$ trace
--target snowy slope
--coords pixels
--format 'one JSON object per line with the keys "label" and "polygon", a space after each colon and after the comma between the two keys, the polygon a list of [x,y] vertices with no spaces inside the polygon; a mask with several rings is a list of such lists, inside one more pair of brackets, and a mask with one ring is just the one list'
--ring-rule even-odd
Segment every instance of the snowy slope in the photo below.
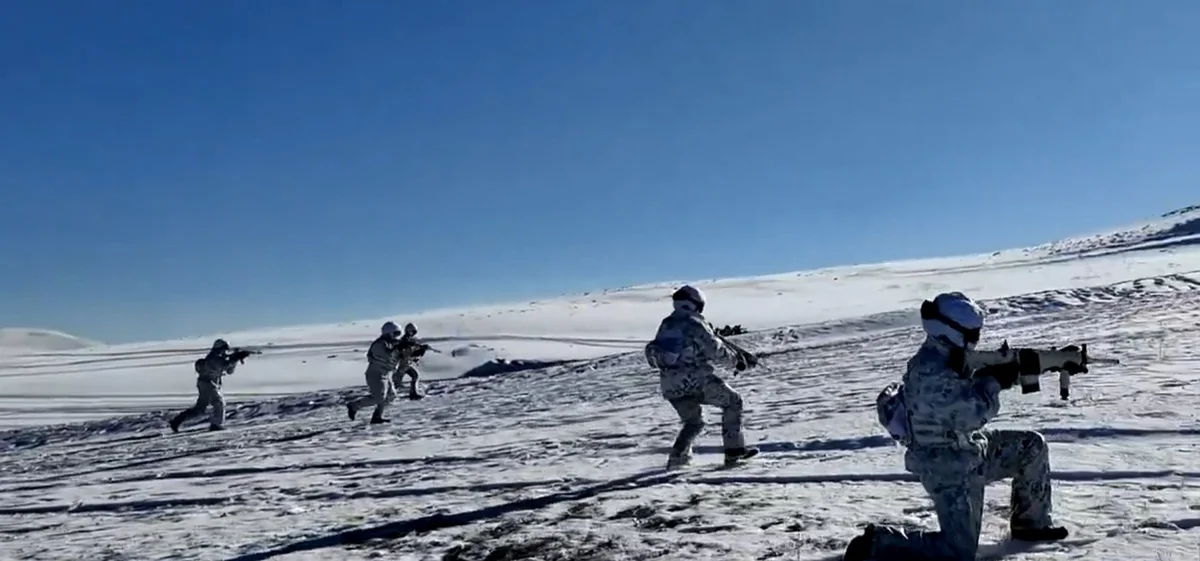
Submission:
{"label": "snowy slope", "polygon": [[[1005,483],[989,487],[981,559],[1196,559],[1200,552],[1200,350],[1200,248],[1184,243],[1148,247],[1142,242],[1189,221],[1189,215],[1181,215],[1091,241],[1084,249],[1077,243],[977,256],[852,267],[706,283],[714,321],[760,329],[738,340],[766,354],[761,369],[730,379],[745,397],[748,438],[764,450],[751,466],[719,472],[719,417],[711,410],[695,470],[667,475],[660,469],[677,426],[671,409],[656,396],[657,382],[635,351],[666,310],[671,283],[507,307],[430,313],[413,317],[448,353],[432,356],[425,370],[440,374],[423,402],[397,401],[388,428],[347,421],[342,402],[361,390],[361,354],[380,321],[227,334],[235,343],[264,345],[265,351],[226,382],[232,396],[228,432],[209,434],[199,419],[181,435],[166,434],[164,417],[193,399],[190,362],[211,338],[58,352],[32,352],[0,358],[0,406],[11,429],[0,435],[0,559],[396,560],[808,560],[835,558],[860,526],[872,520],[923,527],[935,523],[930,504],[903,468],[901,453],[874,423],[873,400],[880,387],[897,376],[918,340],[914,304],[941,290],[960,289],[986,300],[992,315],[984,344],[1041,345],[1089,342],[1093,354],[1116,356],[1123,362],[1076,378],[1070,403],[1060,403],[1049,379],[1040,394],[1007,393],[998,426],[1038,428],[1051,442],[1057,518],[1075,534],[1064,543],[1025,549],[1004,542]],[[453,377],[493,357],[573,360],[569,363],[487,377]],[[72,418],[88,422],[31,427],[19,425]]]}
{"label": "snowy slope", "polygon": [[[842,321],[781,327],[742,336],[739,342],[766,353],[760,369],[730,379],[745,397],[748,438],[764,451],[751,465],[728,471],[712,469],[720,462],[718,416],[711,410],[694,470],[669,474],[660,469],[677,426],[671,408],[656,397],[657,382],[634,353],[486,378],[458,378],[430,383],[429,398],[395,403],[392,426],[374,427],[346,420],[342,401],[360,389],[330,390],[236,404],[226,433],[203,433],[201,421],[181,434],[163,436],[163,412],[78,424],[21,429],[0,434],[0,559],[395,560],[490,561],[515,559],[620,561],[641,559],[734,561],[835,559],[861,525],[873,521],[926,527],[935,521],[930,504],[902,466],[902,454],[874,423],[873,400],[880,387],[897,376],[921,335],[901,313],[885,312]],[[1027,549],[1003,541],[1007,494],[1004,482],[989,487],[981,559],[1195,560],[1200,544],[1200,350],[1200,267],[1176,274],[990,299],[992,329],[983,343],[1038,344],[1089,343],[1093,353],[1119,357],[1123,362],[1076,378],[1072,402],[1062,405],[1053,389],[1037,394],[1006,393],[998,427],[1037,427],[1051,441],[1057,519],[1074,532],[1066,542]]]}
{"label": "snowy slope", "polygon": [[[226,393],[233,398],[270,397],[362,383],[365,350],[384,320],[415,321],[424,336],[446,353],[429,356],[422,368],[427,379],[450,379],[495,359],[550,361],[589,359],[640,348],[669,307],[668,296],[678,281],[524,303],[376,318],[334,325],[317,325],[214,334],[193,339],[49,352],[0,355],[0,427],[91,419],[179,406],[195,398],[191,362],[219,335],[237,345],[262,347],[267,353],[253,359],[226,383]],[[741,324],[754,331],[783,325],[816,324],[890,312],[885,321],[896,324],[916,324],[915,308],[920,301],[942,290],[962,290],[978,298],[996,298],[1048,290],[1067,291],[1200,270],[1200,247],[1187,243],[1200,218],[1199,210],[1190,210],[1123,229],[1035,248],[1004,251],[991,254],[842,267],[747,278],[696,282],[710,295],[709,317],[716,325]]]}
{"label": "snowy slope", "polygon": [[1200,243],[1200,205],[1194,205],[1166,213],[1157,219],[1087,236],[1072,238],[1037,247],[1033,251],[1053,255],[1095,255],[1133,249],[1161,249],[1172,248]]}

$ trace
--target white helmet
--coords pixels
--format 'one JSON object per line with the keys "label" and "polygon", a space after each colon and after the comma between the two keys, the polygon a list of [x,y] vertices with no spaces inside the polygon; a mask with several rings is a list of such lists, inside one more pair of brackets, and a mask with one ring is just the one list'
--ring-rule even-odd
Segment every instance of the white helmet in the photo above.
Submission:
{"label": "white helmet", "polygon": [[672,295],[673,305],[676,310],[684,310],[699,313],[703,313],[706,302],[705,296],[701,290],[690,285],[686,285],[676,290]]}
{"label": "white helmet", "polygon": [[972,351],[979,340],[986,312],[982,306],[959,292],[941,293],[931,301],[924,301],[920,309],[923,329],[929,337],[942,341],[954,347]]}
{"label": "white helmet", "polygon": [[391,321],[387,321],[381,328],[381,334],[385,336],[393,336],[401,330],[398,325]]}

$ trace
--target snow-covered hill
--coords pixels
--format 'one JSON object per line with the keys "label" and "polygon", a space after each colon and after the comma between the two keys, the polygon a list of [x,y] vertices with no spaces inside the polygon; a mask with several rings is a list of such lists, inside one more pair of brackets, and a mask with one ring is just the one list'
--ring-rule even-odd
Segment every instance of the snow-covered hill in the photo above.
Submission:
{"label": "snow-covered hill", "polygon": [[1093,255],[1138,249],[1164,249],[1196,244],[1200,243],[1200,205],[1194,205],[1163,214],[1159,219],[1140,223],[1110,231],[1097,233],[1092,235],[1062,240],[1034,248],[1034,252],[1043,252],[1050,255],[1077,256]]}
{"label": "snow-covered hill", "polygon": [[[984,344],[1051,345],[1088,342],[1093,353],[1119,357],[1122,363],[1077,377],[1071,402],[1060,403],[1055,392],[1006,394],[999,426],[1037,427],[1051,442],[1057,518],[1074,532],[1065,543],[1022,549],[1003,541],[1007,492],[1003,483],[988,488],[983,558],[1034,559],[1193,559],[1200,550],[1200,408],[1200,246],[1128,244],[1116,233],[1071,256],[1048,246],[986,255],[880,264],[701,283],[712,299],[710,320],[756,329],[738,340],[765,355],[761,368],[730,380],[745,395],[748,438],[764,450],[751,466],[717,472],[719,436],[714,426],[701,437],[698,468],[671,475],[660,470],[677,427],[673,411],[657,397],[657,380],[636,351],[668,309],[673,282],[530,303],[387,319],[416,322],[446,353],[431,356],[424,368],[434,374],[426,400],[393,404],[391,427],[372,427],[345,419],[344,399],[362,392],[362,353],[383,318],[353,323],[222,334],[236,344],[261,345],[265,351],[227,380],[230,431],[209,434],[197,422],[178,436],[166,434],[164,417],[195,398],[190,363],[212,338],[0,357],[0,403],[8,429],[0,439],[0,559],[427,559],[431,560],[830,559],[870,520],[916,526],[934,523],[930,505],[902,466],[902,455],[874,422],[873,400],[880,387],[897,377],[918,339],[915,305],[941,290],[961,290],[985,300],[992,313]],[[457,376],[494,357],[568,361],[491,376]],[[1151,227],[1176,232],[1191,213],[1180,213]],[[22,426],[67,419],[84,422],[44,426]]]}
{"label": "snow-covered hill", "polygon": [[[457,310],[437,310],[406,316],[387,316],[333,325],[316,325],[211,334],[199,338],[0,357],[0,427],[99,418],[120,413],[136,413],[192,400],[194,389],[191,362],[220,335],[235,345],[263,347],[267,354],[255,358],[230,379],[225,390],[234,398],[269,397],[361,383],[365,349],[385,320],[415,321],[425,337],[446,352],[429,356],[422,368],[428,379],[451,378],[501,359],[551,362],[596,358],[641,347],[670,307],[668,296],[681,280],[522,303]],[[694,281],[710,296],[708,315],[715,324],[741,324],[752,330],[853,319],[893,311],[915,323],[915,307],[923,300],[942,290],[961,290],[979,298],[996,298],[1050,290],[1072,291],[1142,278],[1160,277],[1200,269],[1195,246],[1184,244],[1168,247],[1098,251],[1102,247],[1114,248],[1136,236],[1161,240],[1192,227],[1200,212],[1192,210],[1088,239],[1093,251],[1066,256],[1055,246],[1004,251],[991,254],[841,267],[746,278]]]}
{"label": "snow-covered hill", "polygon": [[[657,382],[635,353],[487,378],[461,378],[433,382],[424,401],[395,403],[390,427],[347,421],[342,404],[359,387],[240,402],[233,407],[226,433],[205,433],[201,425],[164,437],[163,411],[81,424],[22,429],[0,434],[0,534],[0,558],[41,559],[357,560],[378,558],[477,561],[502,559],[833,560],[861,525],[875,520],[911,526],[931,525],[935,517],[916,483],[902,469],[902,454],[874,423],[873,398],[882,385],[896,377],[920,336],[901,315],[885,313],[838,323],[784,327],[741,336],[741,343],[766,353],[761,368],[730,380],[745,395],[748,436],[763,451],[753,463],[735,471],[719,471],[719,437],[712,428],[699,441],[699,467],[678,474],[660,470],[676,427],[672,410],[656,396]],[[1075,535],[1058,544],[1023,549],[1003,541],[1007,493],[1003,483],[988,488],[982,559],[1188,559],[1195,555],[1200,524],[1200,425],[1197,338],[1200,331],[1200,275],[1192,274],[1070,291],[1056,290],[988,301],[995,314],[987,344],[1007,338],[1016,344],[1090,343],[1093,353],[1120,357],[1122,365],[1097,369],[1076,379],[1072,402],[1062,405],[1053,391],[1026,395],[1009,391],[998,426],[1037,427],[1052,442],[1056,515]]]}
{"label": "snow-covered hill", "polygon": [[0,354],[20,354],[77,350],[101,346],[100,343],[52,330],[24,328],[0,328]]}

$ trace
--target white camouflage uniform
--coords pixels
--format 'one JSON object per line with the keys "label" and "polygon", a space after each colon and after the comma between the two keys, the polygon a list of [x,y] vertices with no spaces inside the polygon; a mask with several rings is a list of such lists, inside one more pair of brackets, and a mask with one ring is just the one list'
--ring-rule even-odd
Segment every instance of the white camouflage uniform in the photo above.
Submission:
{"label": "white camouflage uniform", "polygon": [[704,426],[701,405],[715,406],[722,409],[722,439],[727,455],[740,456],[746,449],[742,426],[743,398],[716,374],[715,365],[720,364],[735,367],[741,362],[740,355],[721,340],[693,302],[676,299],[674,312],[662,320],[653,340],[645,348],[646,359],[651,366],[660,370],[660,394],[674,407],[683,424],[672,447],[667,466],[683,465],[690,461],[693,444]]}
{"label": "white camouflage uniform", "polygon": [[222,392],[222,377],[233,373],[238,363],[231,355],[229,346],[222,340],[217,340],[207,355],[197,363],[197,382],[198,398],[192,407],[178,414],[171,422],[172,429],[177,431],[179,426],[190,418],[201,415],[210,407],[210,428],[217,429],[223,427],[225,416],[225,402]]}
{"label": "white camouflage uniform", "polygon": [[[975,343],[961,340],[938,326],[926,324],[927,338],[909,362],[901,384],[892,384],[878,396],[877,409],[879,420],[906,448],[905,469],[917,476],[934,504],[939,523],[938,531],[912,531],[871,524],[863,536],[852,542],[845,559],[852,561],[875,559],[970,560],[976,557],[981,528],[984,492],[986,484],[1012,477],[1010,524],[1014,538],[1030,531],[1037,533],[1052,529],[1049,451],[1045,440],[1038,432],[1018,430],[984,430],[985,425],[999,413],[1001,385],[994,377],[973,377],[962,374],[953,366],[955,349],[972,349]],[[954,292],[934,300],[952,320],[971,329],[982,329],[983,309],[971,310],[975,303]]]}
{"label": "white camouflage uniform", "polygon": [[377,422],[382,420],[382,415],[387,406],[395,399],[397,386],[406,374],[412,377],[409,397],[418,398],[418,373],[413,365],[414,355],[422,345],[408,333],[397,339],[390,329],[396,326],[389,321],[385,326],[384,333],[373,342],[367,352],[368,366],[364,374],[370,394],[346,404],[352,419],[360,408],[374,406],[373,420]]}

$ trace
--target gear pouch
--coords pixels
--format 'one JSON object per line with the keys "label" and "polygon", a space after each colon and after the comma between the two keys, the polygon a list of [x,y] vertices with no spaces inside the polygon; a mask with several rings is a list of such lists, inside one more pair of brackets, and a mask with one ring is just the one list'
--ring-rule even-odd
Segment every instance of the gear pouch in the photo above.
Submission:
{"label": "gear pouch", "polygon": [[898,442],[903,443],[907,442],[909,437],[906,405],[903,392],[903,384],[899,382],[892,382],[878,394],[876,404],[878,421],[887,431],[890,436]]}

